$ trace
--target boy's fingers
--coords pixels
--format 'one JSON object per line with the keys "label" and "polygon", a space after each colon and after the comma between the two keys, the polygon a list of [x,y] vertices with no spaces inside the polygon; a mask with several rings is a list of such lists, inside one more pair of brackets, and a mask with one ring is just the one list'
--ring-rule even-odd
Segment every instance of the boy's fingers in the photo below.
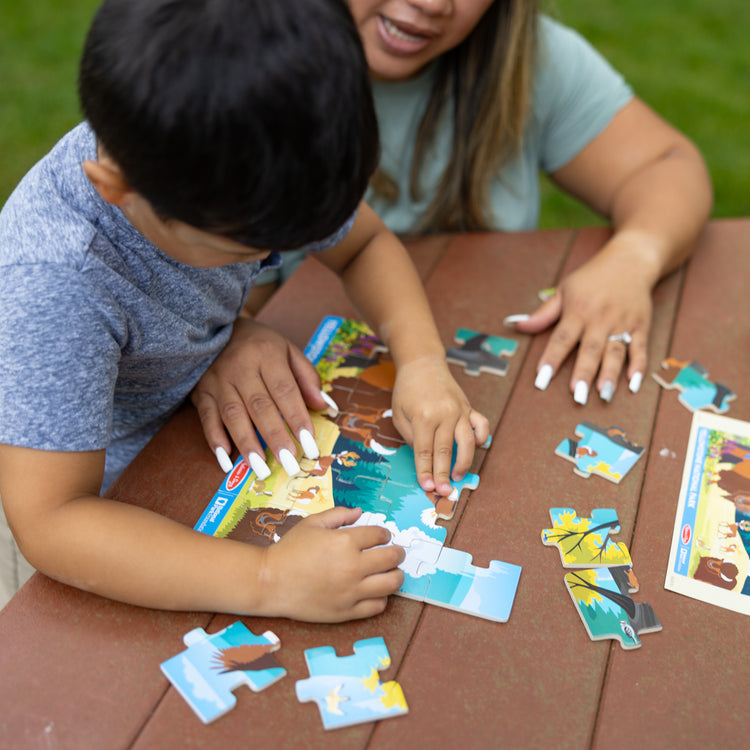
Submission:
{"label": "boy's fingers", "polygon": [[[478,438],[470,423],[463,421],[456,427],[456,456],[451,477],[454,481],[458,481],[462,480],[471,467]],[[486,437],[479,444],[486,442]]]}
{"label": "boy's fingers", "polygon": [[362,514],[361,508],[351,508],[343,506],[338,506],[331,509],[309,516],[305,519],[305,523],[323,528],[333,529],[354,524]]}
{"label": "boy's fingers", "polygon": [[434,430],[426,425],[419,423],[413,427],[413,448],[415,460],[415,467],[419,484],[426,492],[430,492],[434,491],[436,487],[433,472]]}
{"label": "boy's fingers", "polygon": [[[453,457],[454,438],[459,439],[458,428],[452,425],[442,425],[435,434],[433,457],[433,479],[435,486],[435,490],[439,495],[446,496],[451,493],[453,487],[450,483],[451,471],[451,465]],[[468,440],[469,445],[464,447],[472,457],[474,448],[473,439],[473,433],[469,434],[471,429],[466,424],[463,436],[464,442]],[[472,458],[469,457],[469,464]]]}
{"label": "boy's fingers", "polygon": [[489,438],[490,432],[489,420],[482,414],[472,409],[469,419],[475,438],[475,445],[479,447],[484,446]]}

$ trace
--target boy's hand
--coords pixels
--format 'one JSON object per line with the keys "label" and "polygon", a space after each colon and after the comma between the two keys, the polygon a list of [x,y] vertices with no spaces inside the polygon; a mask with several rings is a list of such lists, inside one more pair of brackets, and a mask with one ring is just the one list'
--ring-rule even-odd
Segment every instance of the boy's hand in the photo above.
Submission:
{"label": "boy's hand", "polygon": [[[489,436],[489,422],[484,416],[472,409],[467,398],[452,376],[443,357],[423,357],[398,367],[393,397],[393,423],[414,450],[417,475],[421,487],[428,492],[435,491],[444,496],[449,495],[452,490],[450,479],[457,481],[462,479],[471,466],[475,447],[483,445]],[[454,441],[456,445],[456,457],[452,475],[451,469]]]}
{"label": "boy's hand", "polygon": [[313,427],[306,404],[317,410],[325,410],[326,404],[321,395],[320,381],[316,370],[299,349],[273,330],[242,316],[236,320],[230,341],[198,383],[191,396],[200,417],[206,439],[215,453],[218,447],[231,454],[231,444],[227,436],[228,432],[241,454],[261,479],[268,470],[256,429],[288,473],[298,473],[297,448],[286,426],[301,444],[308,458],[317,458],[317,449],[314,443]]}
{"label": "boy's hand", "polygon": [[395,593],[403,583],[404,573],[397,567],[405,558],[403,547],[388,544],[391,534],[380,526],[340,527],[354,523],[362,513],[358,508],[337,507],[308,517],[283,536],[279,542],[265,549],[265,559],[259,576],[260,610],[273,615],[314,622],[337,622],[377,615],[385,609],[388,595]]}

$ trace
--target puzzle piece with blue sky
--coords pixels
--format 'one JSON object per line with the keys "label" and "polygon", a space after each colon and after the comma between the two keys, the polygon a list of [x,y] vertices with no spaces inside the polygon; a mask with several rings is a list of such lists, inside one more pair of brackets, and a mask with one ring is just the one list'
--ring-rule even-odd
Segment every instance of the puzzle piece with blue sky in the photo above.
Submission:
{"label": "puzzle piece with blue sky", "polygon": [[188,632],[182,639],[188,648],[160,665],[163,673],[204,724],[212,722],[233,708],[237,701],[232,691],[243,684],[256,692],[263,690],[285,676],[286,671],[272,654],[280,648],[280,641],[273,632],[267,631],[257,637],[239,621],[211,636],[200,628]]}
{"label": "puzzle piece with blue sky", "polygon": [[618,641],[624,650],[641,647],[640,634],[660,631],[662,627],[652,607],[646,603],[636,603],[629,594],[639,586],[632,575],[632,569],[626,566],[576,570],[565,575],[565,583],[589,636],[593,640],[613,639]]}
{"label": "puzzle piece with blue sky", "polygon": [[614,509],[593,509],[590,518],[579,517],[573,508],[550,508],[552,527],[541,531],[542,544],[558,547],[563,567],[570,568],[586,568],[598,565],[607,566],[628,565],[632,562],[628,548],[624,543],[614,541],[610,536],[620,531],[619,519]]}
{"label": "puzzle piece with blue sky", "polygon": [[725,413],[729,408],[729,402],[736,398],[736,394],[723,383],[713,383],[708,377],[708,371],[700,363],[693,361],[682,361],[672,358],[667,358],[661,362],[662,372],[653,373],[654,378],[664,389],[676,389],[680,391],[678,399],[688,410],[710,409],[717,413]]}
{"label": "puzzle piece with blue sky", "polygon": [[497,336],[489,335],[468,329],[461,328],[455,333],[454,340],[460,346],[448,348],[446,353],[447,361],[454,364],[462,365],[466,373],[472,375],[479,375],[482,371],[500,375],[506,375],[510,362],[504,357],[514,355],[518,345],[515,340]]}
{"label": "puzzle piece with blue sky", "polygon": [[575,473],[588,479],[592,473],[616,483],[620,482],[642,454],[644,448],[628,441],[622,428],[613,425],[606,429],[584,420],[575,427],[575,434],[580,438],[577,440],[565,439],[554,449],[557,455],[575,464]]}
{"label": "puzzle piece with blue sky", "polygon": [[391,663],[390,655],[382,636],[354,642],[352,655],[338,657],[333,647],[326,646],[305,650],[305,657],[310,677],[296,682],[295,687],[297,697],[300,702],[314,701],[318,706],[325,729],[330,730],[407,714],[408,708],[401,686],[395,681],[381,682],[379,672],[389,667]]}

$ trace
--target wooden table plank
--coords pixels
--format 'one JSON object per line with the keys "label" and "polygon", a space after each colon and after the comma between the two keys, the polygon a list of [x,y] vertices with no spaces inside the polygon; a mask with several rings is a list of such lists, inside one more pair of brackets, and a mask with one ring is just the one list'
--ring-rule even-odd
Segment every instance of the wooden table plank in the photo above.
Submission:
{"label": "wooden table plank", "polygon": [[[692,414],[677,402],[677,391],[660,391],[660,401],[631,551],[642,592],[635,597],[652,605],[664,628],[661,633],[644,636],[642,648],[635,652],[613,651],[596,734],[595,748],[628,748],[640,746],[656,750],[683,747],[747,748],[745,724],[750,662],[745,656],[750,636],[750,618],[663,589]],[[750,394],[747,389],[750,360],[750,315],[748,303],[748,281],[750,277],[750,219],[713,222],[689,265],[673,338],[664,355],[700,361],[713,379],[727,384],[738,393],[726,416],[750,421]],[[658,357],[649,362],[655,372],[659,362]]]}

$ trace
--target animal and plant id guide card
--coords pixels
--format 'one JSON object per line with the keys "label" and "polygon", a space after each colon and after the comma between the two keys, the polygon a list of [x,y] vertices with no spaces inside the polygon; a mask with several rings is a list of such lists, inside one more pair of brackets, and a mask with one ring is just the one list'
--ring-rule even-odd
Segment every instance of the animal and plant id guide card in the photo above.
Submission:
{"label": "animal and plant id guide card", "polygon": [[750,581],[748,577],[750,541],[750,423],[702,411],[696,411],[693,417],[674,528],[665,588],[722,607],[750,615]]}

